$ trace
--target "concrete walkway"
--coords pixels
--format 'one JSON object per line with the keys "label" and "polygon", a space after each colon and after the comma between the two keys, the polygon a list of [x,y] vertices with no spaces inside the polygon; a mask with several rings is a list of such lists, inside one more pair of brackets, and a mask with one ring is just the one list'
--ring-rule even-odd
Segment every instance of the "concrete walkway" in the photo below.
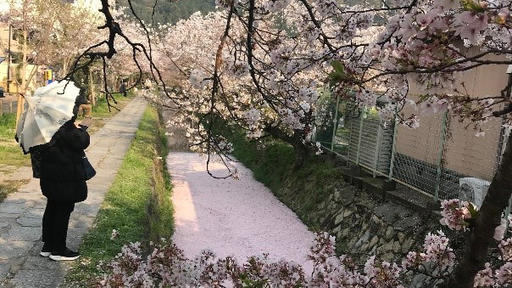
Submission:
{"label": "concrete walkway", "polygon": [[[0,204],[0,287],[57,287],[62,280],[66,272],[68,263],[59,263],[37,255],[42,247],[41,238],[41,220],[46,202],[40,191],[38,179],[32,179],[28,184],[24,186],[16,193],[12,194]],[[68,246],[72,249],[78,249],[84,235],[91,226],[103,200],[105,193],[111,185],[124,156],[130,145],[146,106],[146,102],[138,96],[128,104],[125,108],[106,123],[104,127],[91,137],[91,144],[86,152],[89,159],[97,171],[96,177],[88,181],[89,195],[85,202],[77,204],[73,213],[68,233]]]}
{"label": "concrete walkway", "polygon": [[[206,158],[194,153],[172,153],[167,158],[168,168],[173,180],[173,194],[172,198],[175,212],[175,232],[173,238],[174,242],[179,248],[184,250],[185,256],[191,258],[197,255],[204,249],[210,249],[220,257],[235,256],[238,261],[243,262],[250,256],[260,256],[264,253],[268,253],[270,259],[276,260],[283,259],[302,264],[308,274],[312,271],[312,263],[306,259],[310,248],[313,243],[314,236],[293,212],[276,198],[268,188],[253,178],[251,171],[239,163],[235,164],[239,173],[240,179],[217,180],[209,176],[206,172]],[[222,163],[217,162],[210,165],[210,171],[215,175],[221,176],[227,174],[226,170]]]}

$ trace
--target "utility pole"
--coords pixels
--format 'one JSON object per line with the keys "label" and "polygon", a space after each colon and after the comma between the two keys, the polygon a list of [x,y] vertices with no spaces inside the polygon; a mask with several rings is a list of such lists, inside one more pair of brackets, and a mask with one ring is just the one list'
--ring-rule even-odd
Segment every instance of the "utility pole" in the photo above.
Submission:
{"label": "utility pole", "polygon": [[8,37],[9,37],[8,42],[8,50],[7,61],[8,59],[7,66],[7,93],[11,92],[10,91],[10,82],[11,82],[10,78],[10,74],[11,56],[11,45],[12,31],[12,27],[10,23],[7,25],[9,25],[8,30],[9,28]]}

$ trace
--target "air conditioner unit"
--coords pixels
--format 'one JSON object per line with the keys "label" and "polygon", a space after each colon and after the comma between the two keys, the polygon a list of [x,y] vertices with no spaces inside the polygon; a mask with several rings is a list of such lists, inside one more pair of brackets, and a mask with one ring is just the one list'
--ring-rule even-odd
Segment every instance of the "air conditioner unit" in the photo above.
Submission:
{"label": "air conditioner unit", "polygon": [[470,202],[474,204],[479,208],[482,204],[488,189],[490,185],[490,182],[482,179],[470,177],[459,178],[459,199]]}

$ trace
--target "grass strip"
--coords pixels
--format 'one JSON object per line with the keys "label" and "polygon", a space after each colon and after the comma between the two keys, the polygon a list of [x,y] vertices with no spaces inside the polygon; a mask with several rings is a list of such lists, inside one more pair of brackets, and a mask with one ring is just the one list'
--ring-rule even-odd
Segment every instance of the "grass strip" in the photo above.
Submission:
{"label": "grass strip", "polygon": [[30,166],[30,159],[29,155],[24,155],[21,149],[18,144],[14,139],[16,131],[15,125],[16,121],[16,115],[14,112],[9,114],[4,114],[0,115],[0,157],[1,161],[0,164],[18,167],[25,166]]}
{"label": "grass strip", "polygon": [[[101,261],[107,261],[119,253],[122,246],[130,242],[139,242],[157,241],[160,237],[169,238],[172,234],[174,227],[172,206],[170,202],[170,180],[164,167],[167,150],[165,141],[164,130],[160,123],[159,115],[155,108],[149,106],[144,114],[135,137],[126,155],[115,179],[106,196],[92,228],[85,237],[80,249],[82,255],[81,260],[76,262],[67,275],[64,287],[94,287],[94,280],[100,273],[97,266]],[[112,229],[117,229],[119,234],[115,239],[111,239]]]}
{"label": "grass strip", "polygon": [[15,126],[16,118],[15,120],[16,114],[14,113],[10,113],[8,114],[1,114],[0,117],[0,139],[8,139],[10,140],[14,138],[15,130]]}

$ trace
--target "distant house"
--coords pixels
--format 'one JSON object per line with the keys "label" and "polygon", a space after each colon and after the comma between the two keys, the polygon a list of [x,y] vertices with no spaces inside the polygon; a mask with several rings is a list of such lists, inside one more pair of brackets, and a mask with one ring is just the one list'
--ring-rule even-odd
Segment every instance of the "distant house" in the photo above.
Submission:
{"label": "distant house", "polygon": [[[16,37],[17,33],[5,22],[0,22],[0,57],[5,58],[5,60],[0,65],[0,86],[4,88],[4,90],[12,93],[16,93],[21,89],[22,69],[21,70],[22,52],[21,46]],[[33,69],[37,69],[37,75],[31,79],[27,89],[34,89],[37,87],[36,82],[41,76],[39,72],[39,68],[35,65],[28,63],[25,75],[26,79],[28,79],[30,74]]]}
{"label": "distant house", "polygon": [[[0,63],[0,86],[7,91],[7,79],[8,81],[7,73],[9,65],[10,60],[8,56],[9,46],[9,26],[5,23],[0,22],[0,56],[5,60]],[[15,45],[13,40],[11,43],[13,51]],[[12,41],[12,35],[11,36]]]}

